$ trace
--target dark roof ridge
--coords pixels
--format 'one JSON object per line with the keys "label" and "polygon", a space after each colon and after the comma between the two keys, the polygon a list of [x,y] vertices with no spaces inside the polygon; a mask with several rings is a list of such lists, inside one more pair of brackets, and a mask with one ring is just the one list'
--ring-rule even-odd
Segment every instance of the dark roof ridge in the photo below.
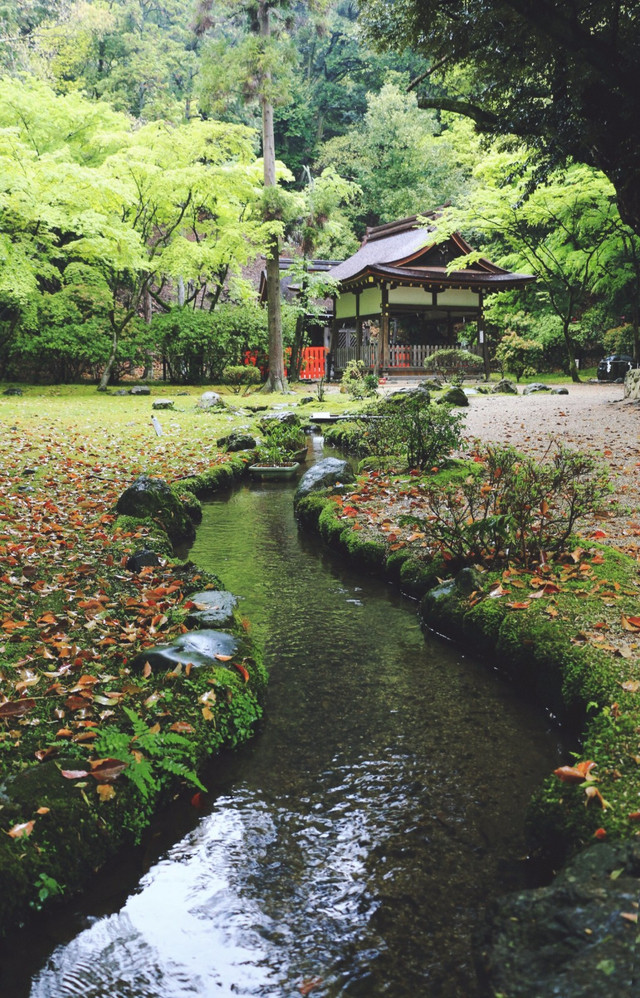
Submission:
{"label": "dark roof ridge", "polygon": [[438,208],[426,211],[394,221],[371,227],[367,227],[364,237],[362,241],[362,245],[370,242],[417,228],[422,228],[426,231],[430,231],[430,227],[426,227],[418,222],[418,218],[426,218],[435,221],[443,209],[450,206],[450,202],[446,202]]}

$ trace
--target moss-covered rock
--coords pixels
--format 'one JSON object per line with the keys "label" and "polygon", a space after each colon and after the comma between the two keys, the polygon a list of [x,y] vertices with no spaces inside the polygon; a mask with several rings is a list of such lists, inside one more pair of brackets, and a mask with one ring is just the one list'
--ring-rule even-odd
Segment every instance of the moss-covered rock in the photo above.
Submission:
{"label": "moss-covered rock", "polygon": [[195,536],[195,526],[188,510],[168,484],[161,479],[143,475],[122,493],[117,502],[116,507],[118,514],[141,519],[149,519],[158,522],[173,543],[179,543],[192,540]]}

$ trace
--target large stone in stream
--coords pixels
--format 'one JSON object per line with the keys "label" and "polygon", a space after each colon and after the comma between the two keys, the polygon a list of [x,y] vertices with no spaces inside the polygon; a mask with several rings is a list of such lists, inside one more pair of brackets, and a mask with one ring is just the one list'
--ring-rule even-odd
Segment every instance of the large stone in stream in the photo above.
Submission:
{"label": "large stone in stream", "polygon": [[131,662],[131,671],[142,672],[147,661],[154,670],[173,670],[179,665],[185,666],[189,664],[196,668],[209,667],[218,664],[226,664],[217,659],[217,656],[234,656],[238,649],[238,641],[233,635],[225,631],[206,629],[181,635],[169,644],[152,647],[137,655]]}
{"label": "large stone in stream", "polygon": [[636,998],[640,993],[640,966],[636,939],[638,928],[634,921],[640,889],[640,841],[614,845],[599,843],[580,853],[558,875],[550,886],[509,895],[499,900],[493,923],[492,941],[488,953],[488,969],[493,993],[505,994],[512,998],[589,998],[611,996],[618,998]]}
{"label": "large stone in stream", "polygon": [[117,502],[116,509],[119,514],[140,518],[150,518],[159,522],[173,543],[193,540],[195,536],[195,529],[192,517],[167,483],[161,479],[143,475],[122,493]]}
{"label": "large stone in stream", "polygon": [[234,620],[234,610],[238,602],[237,597],[228,591],[218,590],[211,590],[198,593],[190,597],[190,602],[195,605],[186,619],[186,626],[197,628],[222,628],[231,626]]}
{"label": "large stone in stream", "polygon": [[302,476],[294,496],[294,504],[314,491],[332,486],[341,483],[350,483],[355,481],[355,476],[347,461],[330,457],[315,464]]}

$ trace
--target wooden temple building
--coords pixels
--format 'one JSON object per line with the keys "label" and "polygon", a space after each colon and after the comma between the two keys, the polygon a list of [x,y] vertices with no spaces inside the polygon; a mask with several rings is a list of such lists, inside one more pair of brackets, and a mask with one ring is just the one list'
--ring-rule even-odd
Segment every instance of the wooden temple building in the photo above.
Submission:
{"label": "wooden temple building", "polygon": [[[488,361],[483,326],[483,302],[488,294],[522,287],[535,280],[534,276],[509,272],[485,259],[475,259],[467,268],[450,271],[447,267],[452,261],[473,253],[472,248],[457,231],[442,243],[430,238],[435,226],[424,225],[424,219],[435,218],[437,213],[428,213],[420,223],[416,215],[368,229],[359,250],[348,259],[330,268],[327,274],[341,283],[334,297],[329,346],[333,369],[340,372],[351,358],[362,359],[368,368],[379,374],[424,372],[426,358],[437,349],[465,342],[466,348],[482,354],[488,374]],[[469,324],[469,337],[464,337],[464,326]]]}

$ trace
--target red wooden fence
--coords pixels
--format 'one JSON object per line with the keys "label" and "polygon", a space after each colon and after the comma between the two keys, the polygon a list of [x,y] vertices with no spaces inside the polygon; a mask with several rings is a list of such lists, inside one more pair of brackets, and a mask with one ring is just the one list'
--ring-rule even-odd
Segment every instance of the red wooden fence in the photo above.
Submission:
{"label": "red wooden fence", "polygon": [[[325,360],[328,350],[324,347],[308,347],[303,349],[300,376],[301,380],[318,380],[325,376]],[[243,356],[243,361],[245,365],[251,364],[260,368],[262,375],[266,376],[268,368],[268,359],[266,355],[256,350],[246,350]],[[285,364],[290,360],[291,348],[286,348],[285,353]]]}

